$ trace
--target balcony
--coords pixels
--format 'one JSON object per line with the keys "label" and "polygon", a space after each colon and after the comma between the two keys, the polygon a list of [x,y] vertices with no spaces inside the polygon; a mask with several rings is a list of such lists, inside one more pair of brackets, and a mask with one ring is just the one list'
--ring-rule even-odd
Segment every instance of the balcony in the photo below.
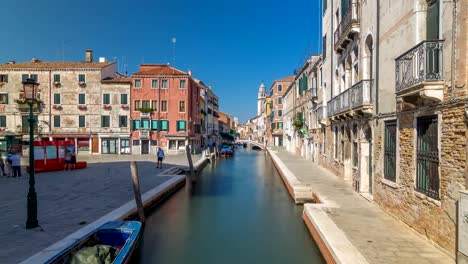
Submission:
{"label": "balcony", "polygon": [[374,80],[362,80],[350,88],[338,95],[328,102],[328,116],[335,119],[339,119],[356,116],[365,116],[373,114],[373,100]]}
{"label": "balcony", "polygon": [[316,103],[318,99],[318,89],[316,87],[313,87],[309,88],[311,91],[311,99]]}
{"label": "balcony", "polygon": [[360,21],[359,20],[359,5],[356,0],[354,0],[350,7],[346,11],[346,12],[334,33],[334,47],[336,51],[340,51],[344,50],[347,44],[352,41],[352,38],[355,33],[359,33],[360,29],[359,26]]}
{"label": "balcony", "polygon": [[398,101],[403,101],[407,103],[415,104],[418,99],[421,98],[439,102],[443,100],[443,89],[444,85],[443,76],[443,40],[433,40],[422,42],[403,54],[395,60],[395,90]]}
{"label": "balcony", "polygon": [[326,119],[328,115],[327,106],[321,106],[317,108],[317,119],[320,124],[326,125]]}

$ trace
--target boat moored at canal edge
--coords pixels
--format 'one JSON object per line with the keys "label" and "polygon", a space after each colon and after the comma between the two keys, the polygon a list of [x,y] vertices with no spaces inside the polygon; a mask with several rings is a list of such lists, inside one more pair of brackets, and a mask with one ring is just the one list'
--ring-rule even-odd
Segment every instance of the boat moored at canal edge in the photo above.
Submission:
{"label": "boat moored at canal edge", "polygon": [[[69,263],[73,256],[82,253],[86,250],[89,252],[93,251],[93,247],[103,246],[110,251],[115,251],[115,257],[111,263],[114,264],[121,264],[130,263],[131,258],[140,238],[140,233],[142,229],[142,224],[138,221],[110,221],[79,239],[73,244],[54,256],[44,264],[62,264]],[[101,248],[95,250],[97,251],[101,250]]]}

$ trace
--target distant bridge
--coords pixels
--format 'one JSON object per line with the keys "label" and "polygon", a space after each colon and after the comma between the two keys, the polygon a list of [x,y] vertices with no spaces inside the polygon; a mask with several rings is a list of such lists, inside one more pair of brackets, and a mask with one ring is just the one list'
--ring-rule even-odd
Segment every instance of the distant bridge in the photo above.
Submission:
{"label": "distant bridge", "polygon": [[235,143],[240,143],[244,144],[244,143],[256,146],[262,149],[263,150],[265,149],[265,145],[264,144],[249,140],[244,140],[238,139],[240,140],[236,140]]}

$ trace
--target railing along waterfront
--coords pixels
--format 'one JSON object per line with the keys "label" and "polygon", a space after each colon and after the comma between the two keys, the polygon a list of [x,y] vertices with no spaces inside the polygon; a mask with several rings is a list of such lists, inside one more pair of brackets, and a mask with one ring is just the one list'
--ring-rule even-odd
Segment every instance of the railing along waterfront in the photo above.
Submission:
{"label": "railing along waterfront", "polygon": [[439,81],[443,80],[443,40],[431,40],[429,41],[423,41],[399,57],[395,59],[395,83],[396,92],[398,92],[411,87],[416,84],[423,82]]}
{"label": "railing along waterfront", "polygon": [[339,94],[329,101],[329,106],[333,106],[333,109],[328,111],[328,115],[331,116],[347,110],[367,104],[373,103],[373,80],[361,80],[350,88]]}
{"label": "railing along waterfront", "polygon": [[359,14],[358,9],[359,5],[357,2],[353,2],[348,8],[345,14],[334,33],[334,45],[338,45],[337,44],[341,39],[342,38],[344,33],[346,33],[353,23],[359,23]]}

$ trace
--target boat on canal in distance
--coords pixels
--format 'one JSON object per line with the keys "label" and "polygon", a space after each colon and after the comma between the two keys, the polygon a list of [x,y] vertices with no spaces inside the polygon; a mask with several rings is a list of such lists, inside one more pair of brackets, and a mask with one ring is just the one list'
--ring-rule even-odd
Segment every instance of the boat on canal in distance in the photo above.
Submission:
{"label": "boat on canal in distance", "polygon": [[234,154],[234,153],[233,149],[229,146],[225,145],[224,147],[223,145],[219,151],[219,155],[226,156],[230,156]]}
{"label": "boat on canal in distance", "polygon": [[110,221],[84,236],[73,244],[50,259],[46,264],[66,264],[70,263],[83,264],[117,264],[130,263],[132,255],[139,241],[142,225],[139,221]]}

